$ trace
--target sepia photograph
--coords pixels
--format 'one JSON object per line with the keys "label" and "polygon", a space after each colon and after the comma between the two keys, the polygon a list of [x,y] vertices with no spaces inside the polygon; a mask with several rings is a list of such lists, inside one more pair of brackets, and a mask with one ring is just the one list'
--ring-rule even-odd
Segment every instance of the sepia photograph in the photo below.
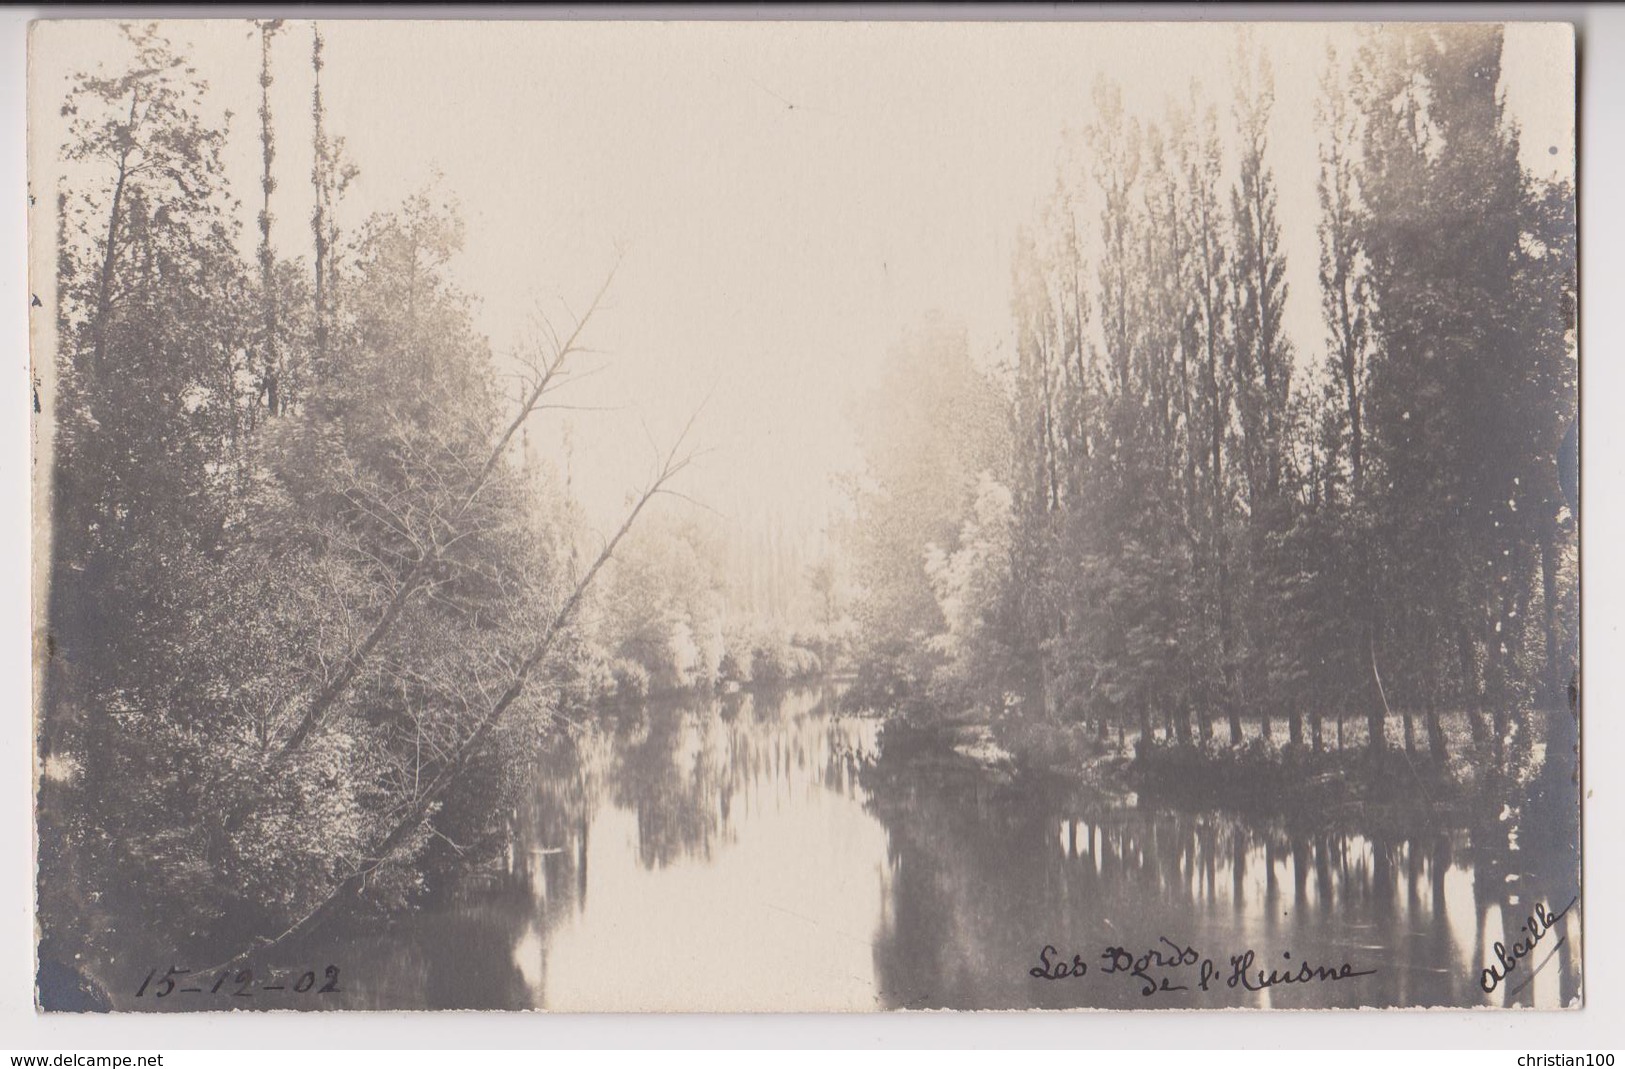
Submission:
{"label": "sepia photograph", "polygon": [[1586,1003],[1582,888],[1576,38],[1569,22],[482,21],[74,18],[31,23],[27,75],[32,492],[34,1006],[43,1014],[255,1011],[831,1012],[933,1010],[1576,1010]]}

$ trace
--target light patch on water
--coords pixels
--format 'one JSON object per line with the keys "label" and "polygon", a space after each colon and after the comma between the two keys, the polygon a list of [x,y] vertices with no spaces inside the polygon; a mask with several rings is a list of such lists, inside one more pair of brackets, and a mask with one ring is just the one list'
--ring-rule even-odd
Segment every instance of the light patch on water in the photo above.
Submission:
{"label": "light patch on water", "polygon": [[[884,908],[900,859],[888,845],[887,830],[870,812],[846,762],[874,746],[873,724],[810,714],[816,701],[792,693],[777,710],[741,708],[730,721],[686,714],[673,741],[669,779],[659,793],[622,795],[595,808],[585,835],[583,907],[552,917],[544,935],[527,930],[514,955],[538,1005],[556,1011],[751,1011],[793,1006],[810,1011],[867,1010],[880,1004],[873,943],[889,921]],[[647,844],[668,832],[684,810],[664,791],[731,782],[724,804],[721,790],[699,790],[696,837],[680,849],[650,853]]]}
{"label": "light patch on water", "polygon": [[636,862],[637,814],[622,808],[605,809],[594,822],[588,858],[590,907],[553,932],[546,954],[545,1008],[558,1011],[771,1010],[792,1004],[807,1011],[871,1010],[878,1005],[872,942],[881,922],[882,869],[854,870],[850,858],[885,855],[885,833],[876,820],[844,797],[825,793],[806,797],[803,805],[756,809],[740,824],[737,840],[706,862],[689,859],[653,871]]}

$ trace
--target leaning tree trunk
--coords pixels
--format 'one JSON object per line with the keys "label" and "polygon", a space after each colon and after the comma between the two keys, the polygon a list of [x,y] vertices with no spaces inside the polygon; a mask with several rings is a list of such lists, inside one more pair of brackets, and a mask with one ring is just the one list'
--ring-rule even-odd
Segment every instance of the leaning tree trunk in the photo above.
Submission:
{"label": "leaning tree trunk", "polygon": [[[353,684],[375,649],[396,627],[413,595],[424,586],[438,557],[427,552],[410,563],[397,578],[396,590],[368,634],[346,654],[339,672],[308,700],[293,731],[279,748],[273,760],[281,762],[300,749],[321,726],[328,713]],[[456,526],[490,481],[515,436],[531,415],[540,410],[541,403],[555,384],[570,357],[580,351],[580,337],[604,299],[615,273],[612,269],[570,335],[542,367],[515,414],[490,449],[482,466],[474,475],[462,500],[449,516],[449,525]]]}
{"label": "leaning tree trunk", "polygon": [[1368,731],[1368,747],[1373,754],[1384,752],[1387,746],[1386,728],[1387,710],[1378,664],[1374,634],[1375,629],[1368,625],[1367,636],[1367,650],[1369,658],[1370,681],[1368,687],[1367,711]]}
{"label": "leaning tree trunk", "polygon": [[373,863],[341,879],[307,912],[275,937],[263,939],[217,966],[201,971],[213,972],[235,964],[256,951],[265,950],[319,925],[363,887],[368,876],[389,862],[432,816],[441,800],[466,777],[493,732],[511,708],[527,690],[532,676],[551,654],[558,639],[572,623],[588,590],[651,500],[666,491],[667,484],[687,467],[693,456],[677,456],[692,424],[692,419],[654,479],[633,504],[616,532],[608,539],[595,560],[551,618],[535,644],[513,672],[506,687],[477,720],[474,727],[449,754],[385,836],[364,855]]}
{"label": "leaning tree trunk", "polygon": [[96,316],[92,328],[94,367],[100,370],[105,362],[106,330],[111,311],[114,267],[117,259],[117,241],[123,218],[125,193],[131,169],[130,157],[133,150],[140,95],[137,89],[132,95],[125,146],[121,151],[109,212],[105,249],[99,274]]}

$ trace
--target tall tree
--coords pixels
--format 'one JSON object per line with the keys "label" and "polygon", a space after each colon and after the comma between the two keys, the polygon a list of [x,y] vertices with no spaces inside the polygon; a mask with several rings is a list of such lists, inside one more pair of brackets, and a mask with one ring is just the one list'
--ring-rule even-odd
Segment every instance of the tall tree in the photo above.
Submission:
{"label": "tall tree", "polygon": [[1219,191],[1222,169],[1217,109],[1211,105],[1197,112],[1179,157],[1186,191],[1185,207],[1193,254],[1192,280],[1196,315],[1193,343],[1198,354],[1194,413],[1200,432],[1201,469],[1207,493],[1203,535],[1203,553],[1209,580],[1207,629],[1215,636],[1218,679],[1208,690],[1207,702],[1220,710],[1228,721],[1230,742],[1235,746],[1243,740],[1237,684],[1237,645],[1231,572],[1235,490],[1233,470],[1228,466],[1228,439],[1233,423],[1235,395],[1235,352],[1231,331],[1234,297],[1230,284],[1228,229]]}
{"label": "tall tree", "polygon": [[[1516,651],[1529,604],[1534,545],[1523,540],[1517,502],[1527,474],[1519,436],[1505,433],[1522,415],[1513,408],[1538,360],[1524,347],[1511,313],[1527,205],[1515,131],[1506,124],[1499,89],[1501,32],[1491,26],[1382,30],[1362,50],[1358,86],[1364,119],[1363,243],[1369,257],[1375,335],[1366,408],[1373,466],[1381,473],[1372,490],[1381,566],[1379,627],[1401,701],[1436,709],[1435,680],[1448,677],[1446,621],[1468,621],[1469,634],[1459,644],[1482,652],[1458,658],[1463,669],[1482,663],[1484,699],[1495,713],[1494,738],[1499,752],[1520,699]],[[1443,744],[1436,726],[1429,722],[1436,749]]]}
{"label": "tall tree", "polygon": [[270,95],[273,79],[271,62],[273,37],[283,26],[282,19],[263,20],[258,24],[261,66],[259,80],[261,95],[259,110],[262,171],[260,181],[262,199],[257,221],[260,238],[258,256],[264,320],[260,380],[263,401],[268,415],[275,417],[282,411],[284,404],[283,392],[285,385],[278,339],[279,329],[275,255],[272,242],[272,198],[276,185],[273,169],[275,144]]}
{"label": "tall tree", "polygon": [[[1287,294],[1285,253],[1282,247],[1275,176],[1267,161],[1269,119],[1274,102],[1273,76],[1267,56],[1254,57],[1245,49],[1238,54],[1234,112],[1240,139],[1239,177],[1230,194],[1234,243],[1231,289],[1234,295],[1235,384],[1240,458],[1245,487],[1249,593],[1245,613],[1248,634],[1243,673],[1247,698],[1261,712],[1263,736],[1271,738],[1271,709],[1282,696],[1274,678],[1290,672],[1282,617],[1286,562],[1280,559],[1281,541],[1292,522],[1292,503],[1286,492],[1290,452],[1293,352],[1282,327]],[[1301,709],[1290,710],[1290,742],[1303,743]]]}
{"label": "tall tree", "polygon": [[964,332],[935,317],[891,349],[879,389],[867,399],[854,420],[866,464],[865,476],[854,489],[855,516],[846,535],[859,593],[854,611],[863,666],[859,682],[870,699],[880,704],[922,694],[933,658],[926,648],[928,639],[945,625],[925,568],[925,546],[954,547],[982,471],[1003,473],[1006,463],[1008,417],[1002,392],[971,359]]}

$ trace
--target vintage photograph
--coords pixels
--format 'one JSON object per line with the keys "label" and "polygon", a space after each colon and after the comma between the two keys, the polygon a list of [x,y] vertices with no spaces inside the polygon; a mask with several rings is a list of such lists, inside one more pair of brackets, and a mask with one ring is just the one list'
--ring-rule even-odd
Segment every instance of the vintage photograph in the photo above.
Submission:
{"label": "vintage photograph", "polygon": [[1583,999],[1575,37],[1570,24],[101,20],[36,21],[29,32],[28,135],[33,432],[36,1007],[44,1013],[391,1010],[748,1011],[1580,1008]]}

